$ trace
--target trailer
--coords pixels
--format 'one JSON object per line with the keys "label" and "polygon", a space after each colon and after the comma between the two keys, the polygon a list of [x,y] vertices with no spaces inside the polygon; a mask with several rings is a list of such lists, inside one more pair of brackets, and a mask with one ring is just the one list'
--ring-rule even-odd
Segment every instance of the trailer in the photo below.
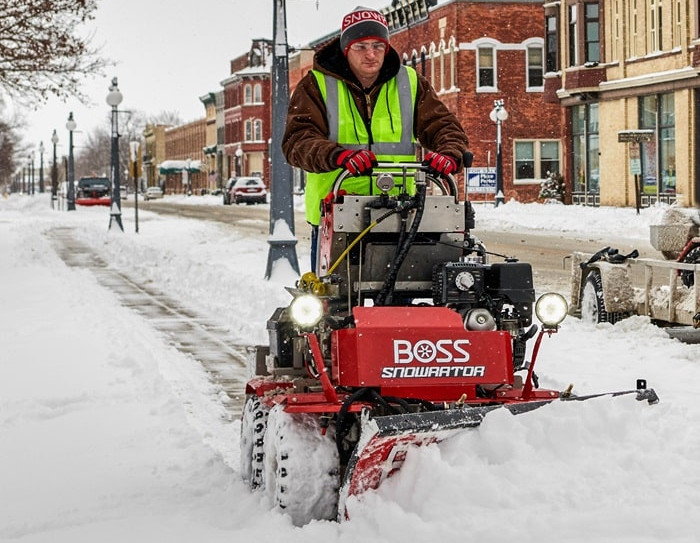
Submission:
{"label": "trailer", "polygon": [[642,315],[650,317],[654,323],[662,327],[673,337],[689,343],[700,343],[700,241],[695,220],[676,220],[680,217],[693,217],[673,210],[664,224],[650,226],[650,243],[666,257],[677,260],[639,258],[636,250],[624,256],[615,248],[605,247],[596,253],[573,252],[571,260],[571,296],[570,313],[592,323],[608,322],[612,324],[633,315]]}

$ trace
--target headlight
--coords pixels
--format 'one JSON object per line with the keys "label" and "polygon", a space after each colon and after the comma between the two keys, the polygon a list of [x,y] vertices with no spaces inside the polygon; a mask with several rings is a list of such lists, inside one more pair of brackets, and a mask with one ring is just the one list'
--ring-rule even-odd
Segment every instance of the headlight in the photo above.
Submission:
{"label": "headlight", "polygon": [[546,293],[537,300],[535,307],[535,312],[539,320],[547,327],[553,328],[559,325],[565,318],[568,312],[568,305],[564,297],[557,293]]}
{"label": "headlight", "polygon": [[294,323],[301,327],[305,328],[312,327],[320,321],[324,313],[322,301],[315,296],[308,294],[304,294],[295,298],[290,305],[290,316]]}

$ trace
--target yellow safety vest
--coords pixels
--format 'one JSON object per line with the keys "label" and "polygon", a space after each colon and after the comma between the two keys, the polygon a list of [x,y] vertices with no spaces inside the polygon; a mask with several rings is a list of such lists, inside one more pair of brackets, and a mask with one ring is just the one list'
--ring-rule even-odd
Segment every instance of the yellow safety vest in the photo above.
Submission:
{"label": "yellow safety vest", "polygon": [[[314,70],[312,72],[316,79],[326,106],[329,138],[345,148],[354,150],[371,149],[379,162],[413,162],[416,158],[413,123],[417,86],[417,75],[413,68],[402,65],[396,76],[382,85],[373,110],[371,121],[372,145],[364,122],[345,83],[341,80]],[[340,168],[326,173],[308,173],[305,194],[306,218],[309,223],[318,225],[320,221],[320,202],[330,192],[337,176],[344,170]],[[375,191],[371,178],[367,176],[347,178],[341,187],[349,193],[368,195]],[[412,179],[407,190],[414,192]]]}

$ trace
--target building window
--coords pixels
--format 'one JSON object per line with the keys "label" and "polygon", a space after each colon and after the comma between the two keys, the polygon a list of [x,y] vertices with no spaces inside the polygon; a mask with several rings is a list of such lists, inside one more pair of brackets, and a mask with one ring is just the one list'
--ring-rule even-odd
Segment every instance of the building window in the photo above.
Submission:
{"label": "building window", "polygon": [[421,75],[425,76],[426,74],[426,51],[424,47],[423,49],[422,47],[420,56],[421,70]]}
{"label": "building window", "polygon": [[258,83],[254,85],[253,90],[253,101],[256,103],[262,103],[262,84]]}
{"label": "building window", "polygon": [[252,102],[252,87],[249,83],[244,86],[244,104],[251,104]]}
{"label": "building window", "polygon": [[600,62],[600,31],[599,6],[597,2],[595,3],[585,3],[585,62]]}
{"label": "building window", "polygon": [[449,50],[450,70],[450,89],[456,89],[456,51],[457,49],[456,40],[453,35],[450,39],[448,45]]}
{"label": "building window", "polygon": [[440,78],[439,77],[440,83],[439,87],[440,91],[445,91],[445,43],[442,39],[439,46],[439,56]]}
{"label": "building window", "polygon": [[495,90],[496,86],[495,77],[495,57],[494,48],[491,46],[483,46],[478,48],[477,53],[478,67],[477,65],[478,81],[477,85],[479,90]]}
{"label": "building window", "polygon": [[621,33],[622,23],[620,9],[621,0],[615,0],[614,4],[613,25],[613,44],[611,51],[610,60],[617,61],[620,53],[620,48],[622,41]]}
{"label": "building window", "polygon": [[663,43],[662,40],[662,23],[663,19],[662,14],[662,0],[649,0],[649,9],[647,22],[648,32],[648,52],[654,52],[662,50]]}
{"label": "building window", "polygon": [[555,72],[559,70],[558,45],[559,38],[558,33],[558,20],[556,15],[548,15],[546,18],[546,72]]}
{"label": "building window", "polygon": [[639,127],[645,129],[652,129],[657,133],[654,141],[641,143],[641,149],[643,194],[675,194],[676,190],[675,122],[674,95],[671,93],[641,97],[639,101]]}
{"label": "building window", "polygon": [[515,141],[515,173],[514,177],[516,185],[519,182],[523,183],[543,180],[547,176],[548,172],[559,172],[560,164],[560,155],[559,142],[555,140],[538,140],[524,141]]}
{"label": "building window", "polygon": [[599,151],[599,136],[598,103],[591,103],[572,107],[571,111],[572,117],[573,159],[573,191],[585,194],[599,194],[600,190]]}
{"label": "building window", "polygon": [[577,22],[578,10],[577,12],[578,5],[571,5],[568,9],[568,17],[569,19],[568,24],[569,30],[568,34],[569,56],[569,66],[574,66],[578,65],[578,45]]}
{"label": "building window", "polygon": [[680,0],[674,0],[672,5],[673,15],[672,13],[673,25],[673,47],[677,48],[681,47],[682,41],[682,33],[683,23],[682,6],[683,2]]}
{"label": "building window", "polygon": [[630,0],[628,4],[629,38],[628,39],[628,55],[631,59],[637,57],[638,53],[638,23],[637,0]]}
{"label": "building window", "polygon": [[531,46],[527,48],[527,84],[528,90],[543,90],[543,51],[541,46]]}
{"label": "building window", "polygon": [[254,134],[253,134],[255,142],[256,141],[261,141],[263,140],[262,133],[262,120],[256,119],[253,124],[254,130]]}
{"label": "building window", "polygon": [[253,124],[251,120],[250,119],[245,121],[245,136],[244,141],[249,142],[253,140]]}

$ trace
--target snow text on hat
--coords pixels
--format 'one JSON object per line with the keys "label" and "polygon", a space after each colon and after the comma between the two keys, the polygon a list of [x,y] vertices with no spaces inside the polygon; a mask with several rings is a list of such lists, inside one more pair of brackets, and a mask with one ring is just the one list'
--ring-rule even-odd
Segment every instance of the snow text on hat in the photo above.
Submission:
{"label": "snow text on hat", "polygon": [[387,20],[380,12],[369,8],[357,7],[354,11],[346,15],[342,20],[340,42],[343,53],[347,55],[348,48],[355,42],[364,40],[372,37],[389,45],[389,33]]}

